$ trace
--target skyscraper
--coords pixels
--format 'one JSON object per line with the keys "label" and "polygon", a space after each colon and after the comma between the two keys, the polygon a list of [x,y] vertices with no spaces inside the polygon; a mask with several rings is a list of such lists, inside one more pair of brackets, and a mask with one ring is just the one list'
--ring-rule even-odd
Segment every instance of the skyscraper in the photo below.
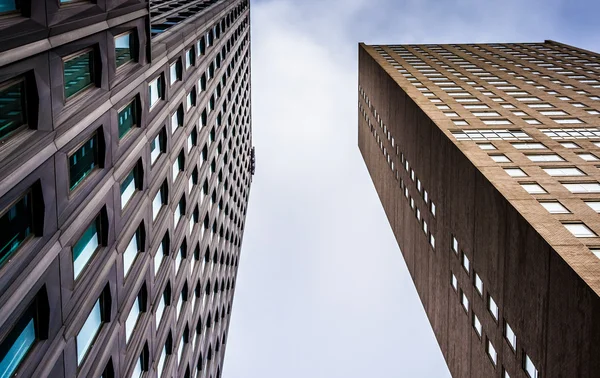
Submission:
{"label": "skyscraper", "polygon": [[553,41],[541,43],[458,45],[409,45],[375,46],[359,45],[359,118],[358,145],[450,371],[454,377],[596,377],[600,372],[600,276],[600,55]]}
{"label": "skyscraper", "polygon": [[249,2],[245,0],[20,0],[0,0],[0,277],[0,377],[220,377],[254,162],[251,136]]}

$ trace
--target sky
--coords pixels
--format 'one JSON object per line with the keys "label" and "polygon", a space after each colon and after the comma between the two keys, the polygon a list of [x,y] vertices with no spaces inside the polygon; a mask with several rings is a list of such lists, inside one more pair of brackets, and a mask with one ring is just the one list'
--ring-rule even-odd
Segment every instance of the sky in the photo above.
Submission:
{"label": "sky", "polygon": [[450,375],[357,146],[358,113],[357,74],[358,41],[373,44],[511,42],[538,42],[549,39],[600,52],[596,15],[600,13],[600,2],[546,0],[542,1],[412,0],[251,0],[251,76],[253,144],[256,148],[256,170],[250,195],[223,370],[223,378],[283,378],[446,377]]}

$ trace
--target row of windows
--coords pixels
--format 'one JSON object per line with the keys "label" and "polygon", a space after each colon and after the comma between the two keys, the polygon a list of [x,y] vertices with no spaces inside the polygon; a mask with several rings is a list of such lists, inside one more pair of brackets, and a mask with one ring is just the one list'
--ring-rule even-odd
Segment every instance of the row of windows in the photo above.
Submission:
{"label": "row of windows", "polygon": [[[459,242],[453,234],[450,249],[457,258],[459,258],[461,265],[469,277],[473,274],[473,278],[472,282],[476,292],[481,299],[486,298],[486,307],[490,315],[496,324],[500,324],[499,308],[489,291],[485,297],[484,285],[483,281],[479,274],[472,269],[470,261],[466,253],[459,247]],[[458,284],[458,280],[455,274],[451,271],[450,282],[452,287],[456,293],[459,293],[460,303],[468,316],[470,307],[470,302],[466,292],[459,288]],[[517,352],[517,336],[505,318],[503,323],[503,336],[514,354]],[[538,378],[538,371],[531,359],[523,349],[523,370],[530,378]],[[486,336],[485,348],[489,358],[495,369],[498,363],[498,358],[496,350],[491,340]],[[483,337],[483,329],[481,321],[474,311],[471,311],[471,324],[477,335],[481,340]],[[503,370],[504,377],[509,377],[508,371]]]}

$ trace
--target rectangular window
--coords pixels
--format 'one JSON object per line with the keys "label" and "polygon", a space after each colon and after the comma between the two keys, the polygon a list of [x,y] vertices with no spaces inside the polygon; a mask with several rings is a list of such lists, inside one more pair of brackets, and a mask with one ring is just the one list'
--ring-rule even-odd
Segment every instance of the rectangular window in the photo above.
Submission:
{"label": "rectangular window", "polygon": [[512,146],[517,149],[521,150],[536,149],[547,149],[545,148],[547,147],[540,143],[512,143]]}
{"label": "rectangular window", "polygon": [[466,254],[463,251],[462,256],[462,265],[465,270],[467,273],[468,274],[470,270],[470,262]]}
{"label": "rectangular window", "polygon": [[18,249],[33,233],[33,207],[32,205],[33,197],[31,189],[7,209],[0,217],[0,244],[0,267],[9,260]]}
{"label": "rectangular window", "polygon": [[457,291],[458,289],[458,285],[457,278],[452,272],[451,274],[451,284],[454,290]]}
{"label": "rectangular window", "polygon": [[69,178],[70,190],[73,191],[81,182],[85,180],[94,169],[99,165],[98,146],[99,139],[98,135],[98,131],[96,131],[89,140],[88,140],[69,156]]}
{"label": "rectangular window", "polygon": [[482,324],[474,312],[473,314],[472,321],[472,325],[476,332],[479,338],[481,338],[482,334]]}
{"label": "rectangular window", "polygon": [[165,184],[163,183],[153,199],[152,207],[153,215],[153,220],[157,220],[156,219],[162,208],[165,203],[165,201],[166,193],[162,193],[166,190],[164,190],[164,186]]}
{"label": "rectangular window", "polygon": [[164,129],[161,130],[156,136],[150,143],[150,150],[151,164],[154,164],[160,155],[162,153],[166,152],[166,139]]}
{"label": "rectangular window", "polygon": [[581,154],[577,154],[580,158],[586,161],[596,161],[600,160],[597,156],[591,153],[579,153]]}
{"label": "rectangular window", "polygon": [[499,163],[506,163],[511,162],[509,158],[502,154],[497,154],[499,155],[490,155],[491,159],[496,162]]}
{"label": "rectangular window", "polygon": [[457,255],[459,250],[459,245],[457,240],[453,235],[452,240],[452,249]]}
{"label": "rectangular window", "polygon": [[82,364],[88,351],[92,345],[102,325],[101,306],[101,301],[99,298],[95,304],[82,327],[76,337],[77,355],[78,366]]}
{"label": "rectangular window", "polygon": [[497,353],[490,340],[488,338],[486,346],[486,351],[490,359],[494,366],[496,366],[497,362]]}
{"label": "rectangular window", "polygon": [[595,237],[597,236],[590,228],[583,223],[579,222],[575,223],[563,223],[564,227],[569,231],[576,237],[580,238]]}
{"label": "rectangular window", "polygon": [[101,215],[99,214],[92,222],[84,232],[77,242],[72,246],[73,262],[73,267],[74,279],[76,280],[92,258],[95,253],[101,245]]}
{"label": "rectangular window", "polygon": [[504,327],[504,335],[508,343],[515,352],[516,350],[516,336],[512,329],[507,322],[505,322]]}
{"label": "rectangular window", "polygon": [[465,293],[461,291],[462,292],[461,299],[461,303],[466,312],[468,313],[469,309],[469,301]]}
{"label": "rectangular window", "polygon": [[134,60],[135,40],[135,34],[131,31],[114,38],[115,46],[115,51],[116,67],[118,68],[125,64]]}
{"label": "rectangular window", "polygon": [[26,313],[21,316],[17,323],[0,345],[0,377],[12,377],[16,372],[22,362],[27,356],[28,353],[39,339],[37,329],[37,320],[36,307],[32,306]]}
{"label": "rectangular window", "polygon": [[581,147],[577,144],[573,142],[560,142],[560,145],[565,148],[572,149],[577,149]]}
{"label": "rectangular window", "polygon": [[142,229],[143,225],[140,225],[132,237],[126,249],[123,254],[123,263],[124,269],[123,274],[126,278],[129,271],[133,265],[138,254],[142,250],[143,246],[142,233]]}
{"label": "rectangular window", "polygon": [[182,63],[180,58],[178,58],[175,62],[170,65],[170,85],[172,85],[176,82],[182,80]]}
{"label": "rectangular window", "polygon": [[534,154],[529,154],[528,153],[527,158],[533,162],[557,162],[564,161],[564,159],[560,156],[556,154],[538,154],[540,155]]}
{"label": "rectangular window", "polygon": [[538,184],[534,183],[523,183],[519,185],[530,194],[543,194],[547,193],[545,189]]}
{"label": "rectangular window", "polygon": [[183,127],[183,120],[184,114],[183,107],[181,104],[177,109],[171,116],[171,130],[172,134],[175,133],[176,129],[179,127]]}
{"label": "rectangular window", "polygon": [[531,378],[538,378],[538,371],[536,367],[534,365],[530,357],[525,353],[522,354],[524,354],[523,363],[523,368],[527,375]]}
{"label": "rectangular window", "polygon": [[514,177],[526,177],[527,175],[522,169],[518,168],[504,168],[505,171],[509,176]]}
{"label": "rectangular window", "polygon": [[195,65],[195,54],[194,49],[193,47],[188,50],[187,50],[185,55],[186,59],[185,62],[186,66],[186,70]]}
{"label": "rectangular window", "polygon": [[137,96],[133,100],[118,112],[118,126],[119,138],[121,139],[132,129],[137,126],[138,122],[137,101]]}
{"label": "rectangular window", "polygon": [[88,49],[75,55],[63,59],[64,91],[65,99],[68,99],[88,88],[94,85],[94,77],[95,73],[94,60],[95,58],[93,49]]}
{"label": "rectangular window", "polygon": [[596,182],[592,183],[562,183],[562,185],[572,193],[576,194],[591,193],[600,193],[600,184]]}
{"label": "rectangular window", "polygon": [[[9,136],[19,129],[27,124],[27,109],[25,79],[18,79],[18,80],[0,84],[0,140],[1,140]],[[0,15],[2,8],[2,3],[0,3]]]}
{"label": "rectangular window", "polygon": [[141,190],[141,170],[139,166],[140,165],[136,165],[129,174],[125,177],[124,181],[120,184],[121,202],[121,209],[124,209],[128,203],[135,194],[136,190]]}
{"label": "rectangular window", "polygon": [[499,311],[498,307],[496,303],[491,296],[492,295],[488,295],[488,309],[490,313],[493,317],[496,322],[498,319],[498,311]]}
{"label": "rectangular window", "polygon": [[560,202],[556,201],[540,201],[540,203],[549,213],[554,214],[566,214],[570,213],[569,210],[564,207]]}
{"label": "rectangular window", "polygon": [[542,168],[548,175],[556,177],[565,176],[585,176],[585,173],[578,169],[579,168],[571,167],[566,167],[562,168]]}
{"label": "rectangular window", "polygon": [[130,339],[137,322],[140,314],[143,310],[142,303],[140,299],[141,293],[136,297],[135,303],[134,302],[126,320],[125,324],[125,328],[126,342],[128,343]]}
{"label": "rectangular window", "polygon": [[474,285],[475,286],[477,293],[481,296],[483,296],[483,284],[482,280],[478,274],[476,273],[475,272]]}
{"label": "rectangular window", "polygon": [[163,77],[161,74],[149,83],[149,108],[152,109],[158,102],[158,101],[163,99]]}
{"label": "rectangular window", "polygon": [[157,329],[159,325],[160,325],[165,308],[170,305],[170,297],[171,293],[170,290],[170,286],[168,283],[160,298],[157,307],[155,314],[156,318],[156,323]]}

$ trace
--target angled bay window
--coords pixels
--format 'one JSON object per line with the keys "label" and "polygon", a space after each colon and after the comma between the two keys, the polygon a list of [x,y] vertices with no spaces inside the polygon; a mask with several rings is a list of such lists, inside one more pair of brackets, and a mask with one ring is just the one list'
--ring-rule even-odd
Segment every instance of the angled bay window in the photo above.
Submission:
{"label": "angled bay window", "polygon": [[206,89],[206,73],[203,73],[198,81],[198,84],[199,92],[205,91]]}
{"label": "angled bay window", "polygon": [[154,268],[155,276],[159,271],[161,267],[164,257],[169,255],[170,247],[170,240],[168,232],[166,232],[162,239],[156,252],[154,258]]}
{"label": "angled bay window", "polygon": [[114,38],[115,48],[115,53],[116,67],[119,68],[124,65],[130,62],[134,62],[136,58],[136,35],[134,31],[129,31],[119,35]]}
{"label": "angled bay window", "polygon": [[[25,78],[18,78],[0,84],[0,141],[17,131],[27,126],[28,119],[27,114],[26,87]],[[0,0],[0,15],[2,15],[2,3]],[[5,4],[5,9],[10,8],[10,4]]]}
{"label": "angled bay window", "polygon": [[198,184],[198,169],[199,168],[195,167],[188,181],[188,193],[192,193],[191,192],[194,186]]}
{"label": "angled bay window", "polygon": [[159,101],[164,99],[164,78],[162,74],[153,79],[149,84],[149,108],[152,109]]}
{"label": "angled bay window", "polygon": [[124,277],[126,277],[134,263],[136,258],[140,252],[144,251],[145,247],[145,230],[143,220],[133,235],[126,249],[123,253],[123,262],[124,268],[123,273]]}
{"label": "angled bay window", "polygon": [[30,187],[27,192],[5,210],[0,213],[0,240],[0,267],[2,267],[13,255],[34,233],[33,192]]}
{"label": "angled bay window", "polygon": [[75,190],[95,169],[100,167],[101,160],[100,155],[101,147],[100,143],[102,142],[99,132],[102,129],[98,129],[92,134],[91,138],[86,141],[74,150],[68,157],[69,171],[69,187],[71,191]]}
{"label": "angled bay window", "polygon": [[181,218],[185,217],[186,208],[186,204],[185,195],[184,197],[183,194],[178,203],[177,208],[174,213],[174,225],[176,228],[178,224],[181,219]]}
{"label": "angled bay window", "polygon": [[121,200],[121,209],[124,209],[127,205],[136,192],[142,190],[143,165],[140,159],[138,162],[126,177],[120,186]]}
{"label": "angled bay window", "polygon": [[176,111],[171,115],[171,130],[172,134],[175,133],[176,129],[180,127],[183,127],[184,121],[184,113],[183,104],[180,104]]}
{"label": "angled bay window", "polygon": [[178,177],[179,173],[183,172],[185,168],[185,157],[183,149],[179,153],[177,158],[173,164],[172,169],[173,181],[176,181],[177,177]]}
{"label": "angled bay window", "polygon": [[161,350],[161,354],[158,358],[157,368],[156,369],[157,373],[157,377],[159,378],[163,377],[164,370],[164,366],[166,361],[172,353],[172,335],[170,331],[169,333],[164,346]]}
{"label": "angled bay window", "polygon": [[109,317],[111,305],[110,291],[108,285],[99,298],[95,302],[82,327],[76,337],[77,360],[78,366],[81,366],[85,359],[90,349],[93,345],[98,334],[101,329],[103,324],[110,321]]}
{"label": "angled bay window", "polygon": [[156,327],[158,328],[162,320],[163,315],[166,307],[170,306],[171,302],[171,287],[170,282],[168,282],[161,296],[159,297],[157,307],[155,313]]}
{"label": "angled bay window", "polygon": [[104,208],[87,227],[83,233],[72,247],[73,265],[73,272],[75,281],[77,279],[96,253],[101,247],[104,240],[104,216]]}
{"label": "angled bay window", "polygon": [[162,153],[166,153],[166,131],[164,126],[155,137],[154,137],[150,143],[150,152],[151,164],[154,164],[160,155]]}
{"label": "angled bay window", "polygon": [[193,147],[196,146],[197,146],[197,132],[196,127],[194,127],[188,137],[187,142],[187,149],[188,153],[190,153]]}
{"label": "angled bay window", "polygon": [[186,282],[183,287],[181,292],[180,295],[179,303],[177,309],[177,318],[178,320],[182,309],[188,298],[188,289],[187,282]]}
{"label": "angled bay window", "polygon": [[182,81],[182,63],[181,58],[178,58],[177,60],[170,65],[170,72],[169,81],[170,85],[172,85],[178,81]]}
{"label": "angled bay window", "polygon": [[149,371],[149,350],[148,343],[146,342],[142,351],[142,352],[136,362],[131,378],[141,378],[145,372]]}
{"label": "angled bay window", "polygon": [[166,179],[161,186],[156,194],[152,203],[152,209],[153,221],[155,221],[157,217],[164,205],[167,205],[168,201],[168,188]]}
{"label": "angled bay window", "polygon": [[195,59],[196,55],[195,52],[194,47],[192,47],[186,51],[185,56],[185,66],[186,70],[195,65]]}
{"label": "angled bay window", "polygon": [[189,111],[192,107],[196,106],[196,91],[195,87],[187,94],[186,99],[186,110]]}
{"label": "angled bay window", "polygon": [[131,308],[125,323],[125,328],[126,342],[128,343],[131,337],[139,319],[141,313],[145,311],[146,307],[147,296],[147,292],[145,283],[140,290]]}
{"label": "angled bay window", "polygon": [[45,286],[38,293],[33,301],[26,311],[21,315],[5,338],[0,344],[0,377],[12,377],[18,375],[18,370],[22,362],[26,360],[30,351],[34,348],[37,342],[48,338],[48,328],[49,308]]}
{"label": "angled bay window", "polygon": [[95,81],[97,74],[96,69],[100,70],[100,67],[96,67],[95,60],[95,53],[94,48],[89,48],[63,58],[64,92],[65,101],[87,89],[95,86]]}
{"label": "angled bay window", "polygon": [[180,246],[178,253],[175,255],[176,261],[175,259],[176,268],[175,266],[176,272],[177,275],[178,273],[183,260],[185,260],[187,256],[187,243],[185,238]]}
{"label": "angled bay window", "polygon": [[139,103],[137,95],[134,99],[118,111],[118,129],[119,139],[121,139],[127,134],[135,127],[139,127]]}
{"label": "angled bay window", "polygon": [[201,38],[197,41],[196,45],[198,56],[200,56],[204,55],[206,51],[205,52],[206,47],[206,43],[204,35],[200,37]]}

